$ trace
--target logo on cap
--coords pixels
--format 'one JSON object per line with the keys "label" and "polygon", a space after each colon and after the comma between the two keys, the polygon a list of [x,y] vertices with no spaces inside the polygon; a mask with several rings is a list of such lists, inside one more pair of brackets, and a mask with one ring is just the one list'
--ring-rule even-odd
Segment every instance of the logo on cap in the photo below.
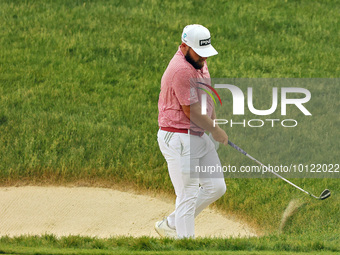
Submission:
{"label": "logo on cap", "polygon": [[209,38],[207,39],[199,40],[199,45],[202,46],[210,45],[211,43],[211,38]]}
{"label": "logo on cap", "polygon": [[186,35],[188,34],[184,33],[182,38],[183,40],[183,41],[187,42],[187,40],[185,38],[188,36]]}

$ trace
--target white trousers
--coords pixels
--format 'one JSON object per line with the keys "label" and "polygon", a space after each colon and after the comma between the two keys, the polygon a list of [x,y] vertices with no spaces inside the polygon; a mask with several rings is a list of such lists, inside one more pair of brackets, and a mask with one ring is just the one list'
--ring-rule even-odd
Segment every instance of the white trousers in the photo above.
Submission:
{"label": "white trousers", "polygon": [[205,134],[201,137],[187,134],[170,132],[158,130],[158,141],[160,149],[167,162],[169,174],[175,190],[176,198],[176,206],[175,211],[168,216],[168,223],[171,228],[176,228],[177,234],[179,238],[185,238],[194,237],[195,230],[194,223],[194,219],[202,210],[222,196],[226,190],[226,185],[224,180],[223,173],[214,173],[213,175],[205,174],[204,177],[193,174],[195,172],[196,166],[205,167],[221,165],[215,146],[209,137]]}

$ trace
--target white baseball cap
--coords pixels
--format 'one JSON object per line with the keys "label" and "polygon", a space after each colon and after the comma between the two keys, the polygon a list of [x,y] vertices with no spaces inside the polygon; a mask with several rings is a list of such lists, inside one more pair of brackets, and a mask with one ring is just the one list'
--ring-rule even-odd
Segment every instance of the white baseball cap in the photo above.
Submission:
{"label": "white baseball cap", "polygon": [[195,24],[191,25],[187,25],[183,30],[182,37],[182,42],[183,42],[194,50],[199,56],[204,57],[208,57],[213,56],[218,54],[218,53],[211,44],[211,42],[210,33],[208,29],[201,25]]}

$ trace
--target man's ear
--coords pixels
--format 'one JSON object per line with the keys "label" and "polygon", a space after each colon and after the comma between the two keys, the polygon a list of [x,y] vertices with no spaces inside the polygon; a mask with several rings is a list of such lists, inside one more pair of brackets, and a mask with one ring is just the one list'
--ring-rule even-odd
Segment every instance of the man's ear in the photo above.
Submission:
{"label": "man's ear", "polygon": [[187,53],[190,47],[183,42],[182,42],[180,46],[181,49],[184,55]]}

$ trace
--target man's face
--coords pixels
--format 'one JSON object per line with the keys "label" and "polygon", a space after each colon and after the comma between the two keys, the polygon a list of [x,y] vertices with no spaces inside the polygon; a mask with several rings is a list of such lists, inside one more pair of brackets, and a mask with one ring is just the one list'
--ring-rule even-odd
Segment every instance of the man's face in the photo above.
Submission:
{"label": "man's face", "polygon": [[196,69],[201,69],[204,65],[204,61],[208,58],[206,57],[201,57],[189,47],[189,48],[186,54],[185,55],[186,60]]}

